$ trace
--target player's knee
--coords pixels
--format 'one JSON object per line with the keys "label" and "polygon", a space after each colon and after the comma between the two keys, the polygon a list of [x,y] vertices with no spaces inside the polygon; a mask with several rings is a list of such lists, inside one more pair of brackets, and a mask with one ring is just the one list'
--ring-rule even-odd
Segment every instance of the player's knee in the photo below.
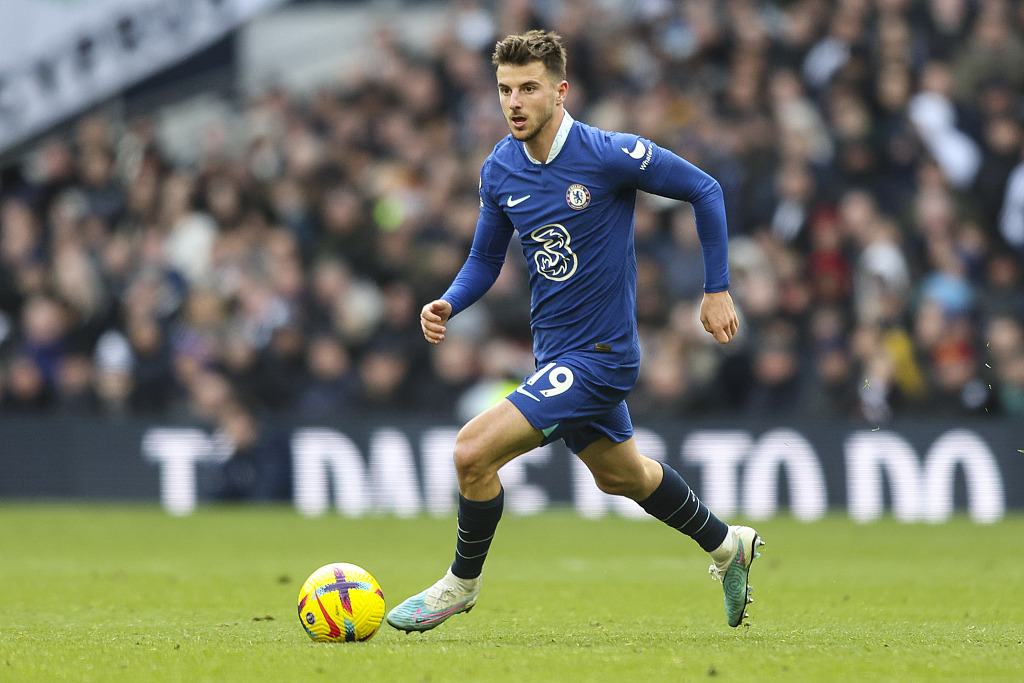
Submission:
{"label": "player's knee", "polygon": [[466,437],[460,432],[455,445],[453,456],[456,472],[459,482],[463,484],[472,483],[481,479],[487,475],[488,465],[482,451],[472,438]]}
{"label": "player's knee", "polygon": [[640,493],[643,487],[636,477],[629,476],[625,473],[613,472],[603,472],[601,473],[594,473],[595,482],[600,490],[608,494],[622,496],[635,499]]}

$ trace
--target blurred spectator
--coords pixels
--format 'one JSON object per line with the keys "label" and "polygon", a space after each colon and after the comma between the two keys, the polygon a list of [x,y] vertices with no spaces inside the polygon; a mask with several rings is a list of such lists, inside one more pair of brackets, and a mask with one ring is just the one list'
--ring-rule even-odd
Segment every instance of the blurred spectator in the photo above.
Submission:
{"label": "blurred spectator", "polygon": [[88,356],[80,353],[70,353],[62,358],[59,370],[56,390],[57,394],[56,402],[58,411],[63,414],[70,415],[98,415],[102,409],[99,397],[94,388],[93,366]]}
{"label": "blurred spectator", "polygon": [[61,358],[65,351],[66,318],[63,309],[56,300],[37,294],[27,301],[22,309],[21,330],[23,334],[22,347],[23,352],[32,362],[42,376],[42,381],[51,387],[56,384],[57,374]]}
{"label": "blurred spectator", "polygon": [[326,334],[314,336],[310,343],[307,354],[307,373],[309,378],[302,389],[296,404],[296,414],[319,419],[339,418],[354,407],[358,389],[358,380],[353,370],[350,355],[342,344],[335,338]]}
{"label": "blurred spectator", "polygon": [[1022,273],[1022,263],[1011,254],[1005,253],[995,253],[989,255],[985,268],[985,277],[979,302],[979,306],[987,318],[999,315],[1009,315],[1021,321],[1024,317],[1024,282],[1021,277]]}
{"label": "blurred spectator", "polygon": [[134,379],[130,401],[134,413],[148,415],[161,415],[169,409],[173,388],[173,377],[170,353],[162,330],[157,322],[151,318],[137,318],[129,321],[127,337],[134,360],[132,375]]}
{"label": "blurred spectator", "polygon": [[40,415],[48,411],[53,406],[53,396],[42,371],[32,358],[25,356],[17,356],[9,364],[4,390],[2,396],[2,407],[4,412],[13,414]]}
{"label": "blurred spectator", "polygon": [[473,388],[481,373],[481,350],[474,339],[464,334],[453,333],[447,336],[444,344],[431,346],[429,355],[430,373],[422,373],[415,380],[416,403],[424,412],[446,416],[452,419],[458,419],[457,411],[460,400]]}
{"label": "blurred spectator", "polygon": [[287,499],[291,494],[291,466],[286,446],[257,421],[256,417],[237,402],[229,401],[222,406],[217,422],[216,441],[219,447],[220,463],[200,466],[199,477],[200,493],[205,498],[221,501],[257,501],[264,502]]}
{"label": "blurred spectator", "polygon": [[801,412],[819,417],[852,418],[857,417],[856,373],[857,367],[849,346],[847,323],[842,310],[834,306],[830,307],[822,306],[813,312],[809,321],[809,344],[813,367],[809,369],[806,389],[801,396]]}
{"label": "blurred spectator", "polygon": [[306,368],[306,342],[303,332],[296,324],[286,324],[274,329],[270,342],[263,352],[259,363],[261,388],[259,398],[262,404],[267,410],[278,413],[291,410],[307,381]]}
{"label": "blurred spectator", "polygon": [[134,386],[133,373],[135,360],[129,342],[121,332],[113,329],[104,333],[98,341],[94,353],[95,379],[96,392],[100,399],[105,413],[112,416],[123,416],[128,413],[130,396]]}
{"label": "blurred spectator", "polygon": [[675,340],[659,336],[659,338],[649,337],[644,362],[641,366],[641,375],[636,388],[631,395],[630,408],[634,414],[643,415],[650,419],[677,419],[691,409],[690,402],[692,389],[685,359],[685,350],[682,344]]}
{"label": "blurred spectator", "polygon": [[1003,240],[1020,254],[1024,254],[1024,161],[1013,168],[1006,182],[998,226],[999,234]]}
{"label": "blurred spectator", "polygon": [[370,348],[361,355],[358,364],[358,373],[360,381],[359,404],[360,409],[366,411],[399,411],[411,408],[412,396],[409,391],[411,366],[410,360],[404,355],[399,347],[388,345],[381,345]]}
{"label": "blurred spectator", "polygon": [[847,349],[839,344],[823,345],[816,350],[813,359],[813,379],[801,398],[801,412],[805,415],[829,419],[858,417],[857,404],[855,366]]}
{"label": "blurred spectator", "polygon": [[926,9],[925,26],[927,30],[927,51],[936,58],[944,60],[951,58],[957,47],[962,45],[970,29],[974,3],[964,0],[926,0]]}
{"label": "blurred spectator", "polygon": [[[1009,178],[1020,158],[1020,151],[1024,146],[1024,138],[1020,123],[1010,113],[999,113],[987,120],[983,132],[983,160],[972,189],[973,198],[979,209],[979,216],[988,240],[999,240],[998,222],[1004,200],[1004,189],[1007,185]],[[1007,98],[1012,102],[1012,96]]]}
{"label": "blurred spectator", "polygon": [[168,264],[183,275],[193,285],[209,284],[211,253],[218,227],[209,215],[196,210],[194,180],[183,172],[176,172],[165,180],[162,187],[159,221],[164,232],[163,253]]}
{"label": "blurred spectator", "polygon": [[225,303],[214,291],[207,289],[195,289],[190,292],[179,320],[172,327],[168,335],[174,380],[179,387],[188,387],[197,375],[203,370],[213,367],[224,354],[224,329],[225,318],[224,307]]}
{"label": "blurred spectator", "polygon": [[973,181],[981,164],[981,153],[978,143],[965,133],[958,124],[956,107],[951,94],[951,77],[945,64],[931,62],[922,70],[922,90],[912,97],[908,109],[910,119],[928,151],[935,160],[949,183],[958,188],[968,187]]}
{"label": "blurred spectator", "polygon": [[811,292],[815,304],[821,306],[840,305],[849,299],[851,293],[853,274],[845,252],[845,245],[837,217],[832,209],[821,209],[812,219],[810,226],[810,252],[807,259],[808,275],[810,280]]}
{"label": "blurred spectator", "polygon": [[806,239],[807,225],[812,214],[817,193],[816,183],[808,167],[800,162],[791,161],[782,164],[776,176],[776,205],[769,221],[774,236],[782,242],[789,243],[801,238]]}
{"label": "blurred spectator", "polygon": [[1024,353],[1019,352],[1006,360],[1000,370],[1000,380],[998,385],[997,396],[999,407],[1003,414],[1016,418],[1024,418]]}
{"label": "blurred spectator", "polygon": [[912,283],[908,264],[901,248],[896,242],[899,233],[890,222],[876,219],[863,228],[860,236],[862,249],[854,275],[854,301],[857,320],[867,323],[877,323],[899,320],[905,312],[905,305]]}
{"label": "blurred spectator", "polygon": [[1005,79],[1018,92],[1024,91],[1024,40],[1014,30],[1008,2],[1001,0],[990,0],[979,4],[979,12],[966,43],[954,54],[952,63],[956,97],[963,102],[975,102],[981,93],[981,89],[985,82],[993,78]]}
{"label": "blurred spectator", "polygon": [[747,412],[754,415],[770,415],[790,414],[798,410],[802,397],[803,385],[796,348],[797,343],[795,327],[790,323],[780,320],[774,320],[765,325],[752,359],[752,385],[746,407]]}
{"label": "blurred spectator", "polygon": [[125,206],[125,192],[121,184],[116,182],[113,153],[105,147],[90,147],[82,150],[79,162],[81,180],[87,214],[99,218],[105,225],[113,225],[120,218]]}
{"label": "blurred spectator", "polygon": [[959,414],[980,412],[985,408],[989,398],[988,391],[977,376],[979,367],[978,352],[974,345],[970,320],[962,315],[947,320],[944,330],[934,345],[930,360],[931,371],[928,406],[931,414]]}

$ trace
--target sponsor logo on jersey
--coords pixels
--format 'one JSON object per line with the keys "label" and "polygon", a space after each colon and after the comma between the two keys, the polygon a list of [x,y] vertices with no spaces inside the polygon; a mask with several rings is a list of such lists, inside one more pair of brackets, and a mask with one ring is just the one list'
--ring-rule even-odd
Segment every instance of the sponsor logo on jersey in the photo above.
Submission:
{"label": "sponsor logo on jersey", "polygon": [[642,171],[646,170],[651,160],[653,152],[653,144],[647,148],[646,156],[640,166],[640,170]]}
{"label": "sponsor logo on jersey", "polygon": [[548,224],[529,233],[529,238],[540,244],[540,248],[535,251],[533,257],[538,273],[547,279],[558,282],[565,281],[577,271],[578,259],[571,247],[571,238],[565,227],[560,224]]}
{"label": "sponsor logo on jersey", "polygon": [[583,185],[577,183],[569,186],[566,195],[566,201],[571,208],[575,210],[581,210],[587,207],[591,200],[591,195],[589,190]]}
{"label": "sponsor logo on jersey", "polygon": [[645,146],[643,142],[638,139],[632,151],[625,147],[619,148],[634,160],[639,160],[643,157],[643,161],[640,166],[641,171],[646,170],[650,162],[653,152],[653,145]]}

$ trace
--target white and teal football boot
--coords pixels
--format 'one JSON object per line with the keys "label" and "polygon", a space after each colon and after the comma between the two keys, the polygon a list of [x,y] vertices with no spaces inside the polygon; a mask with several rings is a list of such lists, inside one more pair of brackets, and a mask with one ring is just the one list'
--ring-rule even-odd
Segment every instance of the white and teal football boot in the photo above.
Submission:
{"label": "white and teal football boot", "polygon": [[735,542],[735,550],[728,558],[712,564],[708,569],[712,577],[721,581],[723,585],[726,615],[729,626],[738,627],[747,615],[746,606],[754,601],[750,596],[751,589],[748,583],[749,570],[753,560],[761,555],[755,550],[765,544],[754,529],[744,526],[729,526],[729,533]]}
{"label": "white and teal football boot", "polygon": [[481,585],[481,578],[465,579],[454,576],[449,568],[445,576],[428,589],[407,599],[387,613],[387,621],[394,628],[408,632],[429,630],[438,626],[452,616],[469,611],[474,607]]}

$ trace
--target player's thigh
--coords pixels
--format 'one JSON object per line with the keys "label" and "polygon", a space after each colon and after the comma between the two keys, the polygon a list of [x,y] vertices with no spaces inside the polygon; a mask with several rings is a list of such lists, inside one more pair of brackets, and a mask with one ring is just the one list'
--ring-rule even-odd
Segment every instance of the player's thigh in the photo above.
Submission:
{"label": "player's thigh", "polygon": [[589,445],[577,455],[591,472],[599,488],[606,492],[631,497],[638,500],[647,497],[657,487],[663,475],[663,471],[659,463],[644,456],[639,452],[634,437],[621,442],[614,442],[606,438],[601,438]]}
{"label": "player's thigh", "polygon": [[544,437],[541,431],[533,427],[520,411],[508,399],[504,399],[496,405],[484,411],[469,421],[459,432],[456,443],[455,458],[457,469],[476,468],[497,469],[512,459],[541,445]]}
{"label": "player's thigh", "polygon": [[[578,353],[564,355],[544,364],[506,397],[524,415],[528,422],[545,435],[545,443],[565,438],[567,443],[574,452],[582,451],[599,433],[615,441],[622,441],[632,435],[632,428],[624,402],[635,380],[635,368],[604,363],[593,354]],[[589,425],[603,425],[607,421],[607,428],[597,428],[595,433],[578,433]]]}

